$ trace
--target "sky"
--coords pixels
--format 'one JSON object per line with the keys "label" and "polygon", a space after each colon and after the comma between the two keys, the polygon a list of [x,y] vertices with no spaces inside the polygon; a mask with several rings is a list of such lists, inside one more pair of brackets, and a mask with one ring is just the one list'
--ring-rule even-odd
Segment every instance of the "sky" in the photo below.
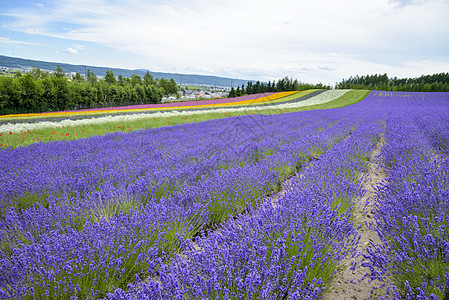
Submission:
{"label": "sky", "polygon": [[147,69],[151,71],[209,75],[265,81],[274,80],[287,76],[303,82],[333,84],[351,76],[386,73],[391,77],[412,77],[449,71],[449,0],[268,0],[146,0],[63,0],[32,1],[28,0],[0,0],[0,54],[15,57],[65,63],[131,69]]}

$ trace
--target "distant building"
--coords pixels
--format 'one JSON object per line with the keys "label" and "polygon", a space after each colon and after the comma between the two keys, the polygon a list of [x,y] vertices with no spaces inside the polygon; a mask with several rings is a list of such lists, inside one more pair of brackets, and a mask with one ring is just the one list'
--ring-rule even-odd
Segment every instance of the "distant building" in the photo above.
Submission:
{"label": "distant building", "polygon": [[192,90],[183,89],[179,90],[180,99],[187,99],[185,100],[202,98],[204,99],[219,98],[224,98],[228,97],[229,93],[229,92],[225,91],[209,90]]}

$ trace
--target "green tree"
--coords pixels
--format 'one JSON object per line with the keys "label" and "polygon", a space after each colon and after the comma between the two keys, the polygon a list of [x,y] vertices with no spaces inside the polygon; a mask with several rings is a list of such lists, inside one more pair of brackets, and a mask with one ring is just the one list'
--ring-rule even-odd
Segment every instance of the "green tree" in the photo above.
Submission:
{"label": "green tree", "polygon": [[160,87],[156,87],[155,85],[152,86],[153,90],[153,97],[152,102],[155,103],[161,103],[163,95],[164,95],[164,89]]}
{"label": "green tree", "polygon": [[108,88],[108,97],[107,102],[118,103],[119,101],[119,95],[117,90],[117,86],[113,85],[109,85]]}
{"label": "green tree", "polygon": [[242,94],[242,90],[241,92],[240,86],[237,86],[237,88],[235,92],[236,97],[240,97]]}
{"label": "green tree", "polygon": [[234,88],[232,86],[231,89],[228,95],[229,98],[232,98],[236,97],[236,93]]}
{"label": "green tree", "polygon": [[146,103],[153,103],[156,96],[155,93],[155,87],[151,85],[145,85],[143,86],[144,88],[146,100]]}
{"label": "green tree", "polygon": [[89,84],[86,84],[85,87],[86,87],[83,95],[83,104],[87,107],[91,107],[91,105],[97,101],[97,88]]}
{"label": "green tree", "polygon": [[97,76],[92,72],[88,69],[87,72],[87,79],[88,83],[93,84],[95,84],[97,81]]}
{"label": "green tree", "polygon": [[125,91],[125,97],[126,101],[135,102],[137,102],[137,94],[135,90],[132,86],[128,85],[127,85],[124,87]]}
{"label": "green tree", "polygon": [[54,91],[56,103],[55,108],[57,110],[64,110],[68,109],[71,105],[70,99],[69,95],[68,82],[65,78],[61,78],[53,77],[52,80],[54,87]]}
{"label": "green tree", "polygon": [[124,86],[125,85],[125,81],[122,75],[120,74],[119,73],[117,80],[117,81],[120,86]]}
{"label": "green tree", "polygon": [[137,100],[137,102],[145,103],[146,98],[145,91],[143,87],[144,86],[138,85],[136,86],[135,87],[136,94]]}
{"label": "green tree", "polygon": [[38,80],[35,80],[31,74],[27,73],[19,79],[19,83],[21,86],[21,95],[22,101],[21,106],[25,109],[30,112],[38,112],[42,106],[40,102],[41,102],[41,97],[43,93],[42,83]]}
{"label": "green tree", "polygon": [[60,68],[59,64],[54,73],[54,75],[57,79],[58,78],[64,78],[65,75],[61,67]]}
{"label": "green tree", "polygon": [[44,106],[42,110],[44,111],[48,111],[56,110],[57,108],[57,101],[56,90],[53,82],[53,78],[49,77],[47,77],[42,80],[43,93],[42,98],[45,99]]}
{"label": "green tree", "polygon": [[172,78],[171,78],[168,83],[168,88],[166,89],[168,94],[173,95],[177,94],[178,92],[178,87],[174,79]]}
{"label": "green tree", "polygon": [[33,77],[36,80],[41,78],[42,74],[41,70],[38,68],[32,68],[31,72],[30,73]]}
{"label": "green tree", "polygon": [[84,88],[85,84],[77,81],[72,82],[74,83],[68,85],[70,96],[70,102],[74,105],[74,109],[79,109],[81,104],[83,103],[83,99],[82,97],[84,90]]}
{"label": "green tree", "polygon": [[253,87],[253,85],[251,81],[248,81],[245,89],[245,93],[248,94],[253,94],[255,93]]}
{"label": "green tree", "polygon": [[72,76],[72,80],[78,82],[83,82],[84,80],[81,75],[77,72],[76,74]]}
{"label": "green tree", "polygon": [[12,110],[21,106],[22,99],[21,96],[21,87],[19,84],[18,79],[9,77],[0,77],[0,108],[7,113],[9,112],[4,109],[8,109]]}
{"label": "green tree", "polygon": [[106,74],[104,78],[104,82],[108,84],[114,84],[116,83],[116,79],[113,73],[113,71],[106,71]]}
{"label": "green tree", "polygon": [[178,92],[178,88],[176,83],[173,78],[169,80],[165,79],[166,78],[162,78],[158,80],[158,86],[164,89],[164,94],[170,95],[177,94]]}
{"label": "green tree", "polygon": [[124,87],[120,85],[118,85],[116,86],[117,98],[116,103],[118,103],[119,104],[124,102],[125,100],[126,102],[126,93]]}
{"label": "green tree", "polygon": [[131,78],[130,79],[131,84],[134,86],[142,84],[142,80],[141,77],[135,74],[132,74]]}
{"label": "green tree", "polygon": [[147,86],[150,85],[154,85],[155,83],[155,81],[153,77],[150,73],[151,72],[147,71],[144,76],[143,83],[143,84]]}

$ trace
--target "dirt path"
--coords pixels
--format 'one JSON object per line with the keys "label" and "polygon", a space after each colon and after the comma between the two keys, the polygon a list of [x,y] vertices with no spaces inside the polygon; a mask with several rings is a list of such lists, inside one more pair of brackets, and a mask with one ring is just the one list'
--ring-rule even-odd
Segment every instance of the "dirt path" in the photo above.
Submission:
{"label": "dirt path", "polygon": [[[377,299],[381,296],[378,291],[371,296],[372,289],[381,285],[377,282],[369,282],[369,278],[365,278],[363,281],[359,282],[367,272],[366,268],[361,267],[362,256],[360,255],[353,258],[349,257],[342,262],[343,269],[339,271],[332,282],[328,292],[324,295],[324,299],[329,300],[358,299]],[[355,203],[355,209],[354,213],[356,226],[361,226],[359,231],[361,238],[356,251],[366,254],[366,249],[370,246],[370,242],[376,244],[380,244],[380,239],[378,235],[375,231],[369,229],[366,224],[373,222],[373,214],[370,206],[366,207],[367,200],[372,204],[375,194],[375,186],[379,183],[386,177],[386,173],[379,166],[377,159],[384,141],[383,137],[373,152],[370,157],[370,162],[368,172],[362,174],[367,177],[362,187],[367,191],[365,195]],[[349,269],[354,260],[358,264],[354,271]]]}

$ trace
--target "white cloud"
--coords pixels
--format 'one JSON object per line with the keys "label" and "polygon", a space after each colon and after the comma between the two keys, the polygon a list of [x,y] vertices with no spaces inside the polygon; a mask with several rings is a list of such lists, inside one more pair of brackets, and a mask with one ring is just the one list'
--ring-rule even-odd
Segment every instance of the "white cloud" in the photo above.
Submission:
{"label": "white cloud", "polygon": [[78,49],[70,47],[67,47],[64,51],[67,53],[75,55],[78,55],[79,54]]}
{"label": "white cloud", "polygon": [[6,37],[1,37],[0,35],[0,45],[15,46],[35,46],[39,44],[37,43],[30,42],[24,41],[12,40]]}
{"label": "white cloud", "polygon": [[[353,0],[333,1],[329,0],[311,1],[281,0],[276,2],[260,0],[239,0],[145,1],[68,0],[55,2],[44,9],[18,10],[6,14],[16,20],[6,25],[8,29],[70,40],[72,46],[65,51],[73,54],[84,49],[77,44],[92,43],[113,48],[118,58],[105,63],[109,66],[134,67],[147,67],[155,71],[164,71],[207,74],[265,80],[286,76],[296,77],[303,81],[334,81],[347,76],[375,71],[383,74],[389,70],[406,75],[414,73],[409,62],[427,60],[428,64],[416,66],[423,72],[437,69],[435,65],[449,61],[449,21],[449,2],[444,0],[429,1],[421,0],[377,0],[361,1]],[[102,53],[95,53],[89,46],[89,52],[93,60],[103,59]],[[133,56],[144,59],[130,65]]]}
{"label": "white cloud", "polygon": [[75,47],[74,48],[78,49],[79,50],[83,50],[87,47],[85,45],[77,44],[73,46]]}

